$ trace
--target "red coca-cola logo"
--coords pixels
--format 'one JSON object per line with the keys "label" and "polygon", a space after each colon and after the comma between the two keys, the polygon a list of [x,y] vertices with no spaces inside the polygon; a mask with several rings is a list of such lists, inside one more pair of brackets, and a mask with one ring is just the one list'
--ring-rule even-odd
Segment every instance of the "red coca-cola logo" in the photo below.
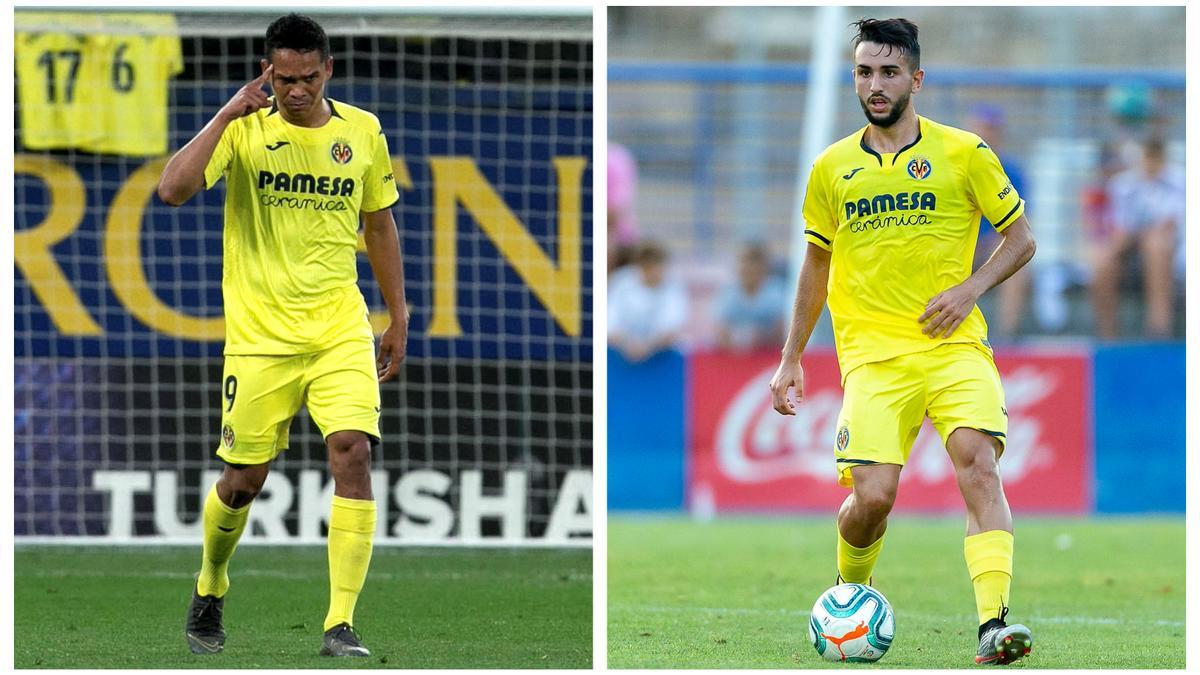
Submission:
{"label": "red coca-cola logo", "polygon": [[[774,412],[767,385],[777,365],[773,354],[756,357],[698,354],[692,357],[691,478],[719,506],[824,508],[837,490],[833,453],[840,434],[837,425],[842,396],[833,352],[805,356],[806,394],[791,417]],[[1086,380],[1084,358],[1071,354],[1058,356],[1022,355],[999,359],[1006,395],[1009,427],[1001,471],[1014,508],[1025,503],[1055,510],[1085,508],[1084,479],[1091,467],[1083,448],[1090,416],[1083,390]],[[902,491],[898,506],[942,509],[960,504],[951,461],[932,424],[926,420],[915,442],[901,478]]]}
{"label": "red coca-cola logo", "polygon": [[835,427],[841,404],[841,391],[824,386],[814,391],[810,390],[805,400],[796,406],[796,416],[784,416],[774,411],[767,386],[774,371],[773,366],[761,370],[743,384],[721,414],[715,441],[715,450],[721,472],[729,480],[746,483],[758,483],[776,480],[790,476],[808,476],[827,478],[832,474],[832,456]]}

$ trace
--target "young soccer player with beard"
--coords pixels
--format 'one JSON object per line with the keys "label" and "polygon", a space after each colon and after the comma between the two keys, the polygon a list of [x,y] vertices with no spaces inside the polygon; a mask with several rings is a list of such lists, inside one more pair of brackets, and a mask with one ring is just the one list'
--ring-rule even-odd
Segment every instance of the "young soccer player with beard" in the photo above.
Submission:
{"label": "young soccer player with beard", "polygon": [[[822,308],[828,299],[845,396],[834,441],[838,483],[852,490],[838,513],[837,563],[840,581],[869,583],[880,551],[902,470],[925,415],[929,416],[947,448],[967,510],[965,557],[974,588],[979,624],[976,663],[1007,664],[1031,652],[1032,634],[1023,624],[1007,625],[1013,554],[1012,519],[997,467],[1006,443],[1007,419],[1003,392],[977,299],[1029,261],[1036,246],[1020,199],[994,153],[978,136],[917,115],[911,99],[924,84],[916,26],[905,19],[857,21],[853,76],[858,98],[868,123],[865,128],[829,146],[813,164],[803,210],[808,246],[797,289],[792,322],[779,367],[770,384],[775,409],[786,416],[795,413],[787,392],[795,387],[797,401],[803,400],[802,353]],[[972,259],[982,214],[1003,237],[988,261],[972,274]]]}

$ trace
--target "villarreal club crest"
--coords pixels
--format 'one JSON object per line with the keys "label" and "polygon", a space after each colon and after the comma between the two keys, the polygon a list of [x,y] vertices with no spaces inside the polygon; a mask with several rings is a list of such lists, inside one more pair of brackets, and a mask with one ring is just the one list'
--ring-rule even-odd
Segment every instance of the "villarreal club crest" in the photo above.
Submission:
{"label": "villarreal club crest", "polygon": [[932,172],[932,166],[928,159],[924,157],[916,156],[911,159],[907,165],[907,173],[913,178],[919,180],[925,180]]}
{"label": "villarreal club crest", "polygon": [[348,142],[343,139],[335,139],[330,148],[330,153],[331,157],[336,164],[344,165],[350,162],[353,156],[353,152]]}

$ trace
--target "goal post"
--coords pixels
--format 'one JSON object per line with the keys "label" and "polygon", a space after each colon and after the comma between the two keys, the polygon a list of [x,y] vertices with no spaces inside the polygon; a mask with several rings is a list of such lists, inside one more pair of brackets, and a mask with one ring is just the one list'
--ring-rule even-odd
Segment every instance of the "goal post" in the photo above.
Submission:
{"label": "goal post", "polygon": [[[592,24],[590,10],[374,8],[366,13],[310,12],[330,36],[335,71],[326,94],[379,116],[402,200],[396,205],[411,316],[408,356],[400,382],[382,385],[382,444],[373,451],[372,480],[379,511],[377,542],[384,544],[590,546],[592,527]],[[165,206],[153,193],[166,157],[187,142],[237,89],[258,74],[266,26],[281,13],[224,8],[150,11],[16,10],[14,378],[14,531],[17,541],[88,543],[198,541],[201,503],[217,474],[223,334],[221,283],[223,183],[178,209]],[[303,411],[293,423],[290,442],[251,511],[247,542],[305,543],[323,540],[333,488],[319,431]],[[385,306],[363,251],[357,273],[377,334],[387,325]]]}

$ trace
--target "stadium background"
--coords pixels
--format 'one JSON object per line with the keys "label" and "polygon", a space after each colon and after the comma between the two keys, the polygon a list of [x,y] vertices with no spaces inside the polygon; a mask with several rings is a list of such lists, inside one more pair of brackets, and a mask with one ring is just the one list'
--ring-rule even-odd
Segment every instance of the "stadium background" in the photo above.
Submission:
{"label": "stadium background", "polygon": [[[688,326],[681,347],[634,365],[609,350],[609,507],[615,510],[833,508],[841,499],[829,486],[826,458],[840,397],[827,312],[813,335],[806,365],[815,405],[799,407],[800,419],[778,422],[770,416],[766,382],[778,361],[777,352],[732,354],[715,348],[712,304],[720,286],[733,278],[737,251],[747,243],[767,243],[791,301],[797,263],[791,249],[799,163],[811,78],[814,8],[614,8],[610,9],[609,141],[625,146],[637,161],[636,214],[641,238],[665,243],[671,273],[682,279],[690,297]],[[1142,310],[1136,259],[1122,284],[1121,341],[1095,339],[1087,290],[1094,244],[1081,207],[1081,190],[1096,178],[1102,143],[1154,131],[1166,138],[1169,161],[1182,167],[1184,130],[1183,19],[1179,8],[847,8],[843,25],[861,16],[908,16],[921,27],[925,88],[913,99],[921,115],[962,127],[981,103],[1000,110],[1006,126],[1001,154],[1018,158],[1024,167],[1029,218],[1038,240],[1030,297],[1014,335],[997,335],[998,288],[981,299],[1002,372],[1006,377],[1015,430],[1025,429],[1033,456],[1025,463],[1008,456],[1009,489],[1015,509],[1080,513],[1184,510],[1184,406],[1183,283],[1177,278],[1173,340],[1148,343],[1140,338]],[[949,509],[956,499],[939,443],[925,430],[916,452],[926,470],[905,480],[951,487],[947,499],[923,498],[900,503],[929,511]],[[846,68],[838,72],[832,142],[863,125]],[[839,24],[839,65],[849,63],[851,29]],[[1161,461],[1144,462],[1138,448],[1152,442]],[[1061,497],[1047,498],[1044,488],[1062,480]],[[648,421],[640,412],[652,402],[658,413]],[[739,479],[728,472],[744,470],[760,477]],[[1129,491],[1131,483],[1155,488]]]}
{"label": "stadium background", "polygon": [[[327,94],[376,113],[384,126],[402,199],[397,206],[411,319],[407,362],[400,383],[383,387],[382,441],[374,465],[380,515],[377,541],[591,546],[591,109],[591,23],[587,11],[500,12],[486,11],[317,13],[330,36],[336,69]],[[175,210],[159,202],[153,191],[165,157],[150,145],[119,154],[78,148],[35,149],[21,102],[46,89],[50,99],[92,96],[94,117],[121,104],[119,90],[158,77],[167,109],[168,153],[183,145],[239,87],[257,75],[265,27],[279,13],[228,8],[218,12],[186,11],[148,21],[145,14],[17,12],[18,102],[15,135],[15,533],[18,541],[198,540],[197,514],[217,471],[222,333],[220,289],[223,184]],[[282,455],[251,515],[249,541],[310,542],[321,539],[332,485],[326,478],[323,442],[303,412],[293,426],[291,449]],[[97,72],[71,48],[45,47],[46,33],[102,43],[109,61]],[[360,283],[380,331],[387,315],[365,257],[360,255]],[[164,111],[145,106],[118,124],[143,125]],[[24,89],[21,74],[48,77]]]}

